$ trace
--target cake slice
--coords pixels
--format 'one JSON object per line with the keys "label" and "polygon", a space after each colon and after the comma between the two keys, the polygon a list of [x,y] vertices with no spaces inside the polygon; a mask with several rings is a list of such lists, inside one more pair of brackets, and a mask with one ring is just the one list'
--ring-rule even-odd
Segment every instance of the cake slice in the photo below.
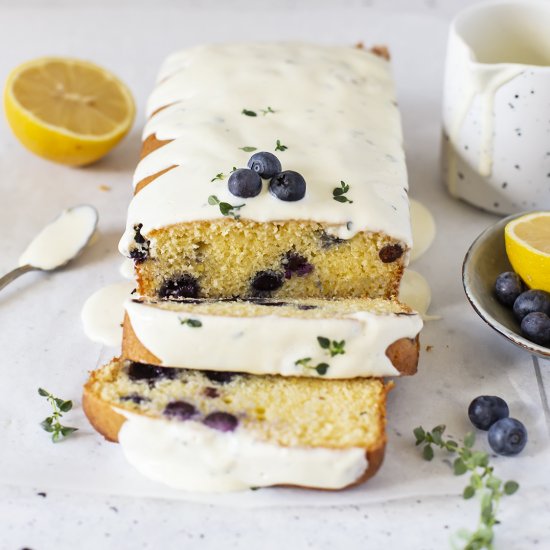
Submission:
{"label": "cake slice", "polygon": [[118,441],[128,461],[142,474],[154,480],[181,490],[220,492],[267,486],[284,485],[329,489],[339,489],[364,481],[375,473],[382,462],[385,445],[385,402],[389,385],[378,379],[361,379],[350,381],[243,375],[164,368],[117,359],[93,372],[84,388],[83,405],[85,413],[96,430],[110,441]]}
{"label": "cake slice", "polygon": [[418,359],[418,334],[422,327],[421,317],[400,302],[378,299],[352,299],[332,300],[310,299],[252,299],[248,301],[216,301],[189,299],[181,302],[150,302],[131,300],[126,303],[122,355],[130,360],[163,366],[220,371],[234,371],[261,375],[268,374],[306,377],[343,378],[409,375],[416,373]]}
{"label": "cake slice", "polygon": [[407,177],[400,121],[393,84],[385,52],[345,47],[297,43],[259,44],[219,44],[192,48],[172,55],[165,61],[148,104],[148,120],[143,135],[142,157],[134,176],[135,194],[129,206],[126,229],[120,244],[121,252],[135,261],[139,295],[152,299],[263,297],[289,298],[395,297],[411,246]]}

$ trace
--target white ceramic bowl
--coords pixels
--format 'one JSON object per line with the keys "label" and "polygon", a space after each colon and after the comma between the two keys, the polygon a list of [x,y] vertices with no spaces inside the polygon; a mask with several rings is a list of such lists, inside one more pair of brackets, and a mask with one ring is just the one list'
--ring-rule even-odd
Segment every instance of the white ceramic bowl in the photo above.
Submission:
{"label": "white ceramic bowl", "polygon": [[512,310],[499,303],[494,294],[494,284],[498,275],[503,272],[512,270],[505,251],[504,230],[506,223],[526,213],[512,215],[503,219],[488,228],[477,237],[470,247],[464,259],[462,274],[465,293],[476,313],[490,326],[496,331],[517,346],[535,355],[545,358],[550,358],[550,349],[534,343],[521,335],[519,323],[514,316]]}

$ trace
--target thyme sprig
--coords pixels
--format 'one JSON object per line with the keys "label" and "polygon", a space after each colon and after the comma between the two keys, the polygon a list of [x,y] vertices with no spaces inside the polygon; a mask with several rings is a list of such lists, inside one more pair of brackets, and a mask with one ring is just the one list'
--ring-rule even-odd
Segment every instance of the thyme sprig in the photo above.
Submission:
{"label": "thyme sprig", "polygon": [[232,205],[226,202],[220,201],[216,195],[212,195],[208,197],[208,204],[213,205],[218,205],[221,213],[225,216],[230,216],[235,219],[239,219],[240,215],[236,211],[245,206],[245,204],[237,205]]}
{"label": "thyme sprig", "polygon": [[45,397],[50,404],[53,410],[52,415],[45,418],[40,425],[45,431],[52,434],[52,440],[55,444],[62,439],[67,437],[77,430],[77,428],[62,425],[59,421],[63,414],[71,410],[73,405],[72,400],[64,400],[56,397],[52,394],[42,388],[38,388],[38,393],[40,396]]}
{"label": "thyme sprig", "polygon": [[210,180],[210,182],[215,182],[213,181],[221,180],[225,179],[226,175],[222,172],[221,172],[217,174],[216,173],[215,177]]}
{"label": "thyme sprig", "polygon": [[492,550],[494,539],[494,526],[499,523],[496,514],[500,500],[503,495],[513,495],[519,488],[519,484],[514,481],[504,482],[494,475],[494,468],[489,465],[489,456],[486,452],[474,450],[475,436],[473,432],[467,433],[461,445],[452,438],[444,439],[445,425],[438,425],[430,431],[425,431],[421,425],[413,430],[417,446],[423,445],[422,455],[425,460],[430,461],[434,458],[434,446],[456,455],[453,465],[454,475],[462,475],[470,471],[470,481],[463,491],[463,499],[470,499],[477,494],[480,498],[480,516],[477,529],[472,532],[462,529],[458,534],[465,542],[464,550],[479,550],[483,549]]}
{"label": "thyme sprig", "polygon": [[249,109],[243,108],[241,112],[243,115],[251,117],[256,117],[257,115],[258,114],[254,111]]}
{"label": "thyme sprig", "polygon": [[184,319],[180,317],[179,320],[181,325],[186,325],[192,328],[198,328],[202,327],[202,323],[200,320],[196,319],[188,318]]}
{"label": "thyme sprig", "polygon": [[266,109],[261,109],[263,116],[266,116],[268,114],[273,114],[277,112],[277,111],[274,110],[269,106],[268,105]]}
{"label": "thyme sprig", "polygon": [[[342,354],[345,354],[345,340],[339,341],[332,340],[322,336],[318,336],[317,339],[319,346],[324,350],[332,357]],[[295,361],[295,365],[314,370],[320,375],[325,375],[330,366],[327,362],[322,362],[315,366],[310,364],[312,357],[306,357]]]}
{"label": "thyme sprig", "polygon": [[345,340],[339,341],[331,340],[328,338],[322,336],[318,336],[317,339],[319,344],[321,348],[327,350],[331,357],[342,354],[345,354]]}
{"label": "thyme sprig", "polygon": [[328,370],[330,366],[326,363],[322,362],[315,366],[309,364],[312,358],[306,357],[295,361],[295,366],[301,366],[307,369],[315,370],[319,375],[325,375]]}
{"label": "thyme sprig", "polygon": [[289,148],[285,145],[284,146],[278,138],[276,141],[275,151],[285,151]]}
{"label": "thyme sprig", "polygon": [[340,181],[340,187],[333,188],[333,199],[338,202],[343,203],[347,202],[351,204],[354,202],[344,195],[346,195],[349,192],[350,186],[343,181]]}

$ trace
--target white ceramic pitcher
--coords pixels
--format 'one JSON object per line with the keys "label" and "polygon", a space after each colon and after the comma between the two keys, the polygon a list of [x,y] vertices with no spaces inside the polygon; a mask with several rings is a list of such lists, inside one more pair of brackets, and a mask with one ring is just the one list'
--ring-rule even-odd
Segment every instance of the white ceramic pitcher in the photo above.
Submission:
{"label": "white ceramic pitcher", "polygon": [[476,5],[460,13],[451,24],[445,71],[443,110],[443,170],[445,181],[451,194],[488,211],[505,214],[534,209],[550,209],[550,0],[500,0]]}

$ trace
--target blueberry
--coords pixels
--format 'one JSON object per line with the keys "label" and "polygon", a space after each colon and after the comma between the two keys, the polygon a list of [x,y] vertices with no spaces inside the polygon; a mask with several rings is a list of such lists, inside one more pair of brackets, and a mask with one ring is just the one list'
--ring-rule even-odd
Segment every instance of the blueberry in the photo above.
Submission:
{"label": "blueberry", "polygon": [[136,393],[132,393],[132,394],[125,395],[120,397],[120,401],[126,402],[130,401],[136,404],[141,404],[141,403],[150,401],[150,399],[140,395]]}
{"label": "blueberry", "polygon": [[234,196],[246,198],[255,197],[261,192],[262,186],[262,181],[260,175],[253,170],[242,168],[243,169],[238,169],[231,173],[228,180],[228,186],[229,190]]}
{"label": "blueberry", "polygon": [[168,403],[163,412],[164,415],[178,420],[187,420],[191,418],[197,414],[197,411],[195,407],[189,403],[185,401],[175,401]]}
{"label": "blueberry", "polygon": [[285,270],[285,278],[290,279],[294,275],[301,277],[310,274],[314,270],[314,266],[310,263],[309,263],[305,257],[295,252],[290,251],[286,253],[282,261],[282,265]]}
{"label": "blueberry", "polygon": [[154,380],[160,378],[166,378],[171,379],[175,378],[176,373],[176,369],[165,367],[160,367],[143,363],[133,362],[129,365],[127,373],[129,378],[133,381],[147,380],[148,381]]}
{"label": "blueberry", "polygon": [[521,323],[521,333],[533,342],[550,348],[550,316],[541,312],[533,312],[527,314],[523,319]]}
{"label": "blueberry", "polygon": [[215,412],[206,416],[203,421],[204,424],[213,429],[224,432],[230,432],[235,430],[238,424],[238,419],[233,415],[228,413],[222,412]]}
{"label": "blueberry", "polygon": [[345,242],[345,240],[322,231],[320,234],[321,247],[324,249],[327,249]]}
{"label": "blueberry", "polygon": [[196,278],[189,274],[184,274],[182,275],[176,276],[165,281],[159,289],[158,294],[161,299],[170,299],[195,298],[198,296],[200,289],[199,284]]}
{"label": "blueberry", "polygon": [[305,196],[306,188],[306,183],[303,177],[297,172],[288,170],[281,172],[272,178],[269,185],[269,189],[270,193],[279,199],[285,201],[297,201],[301,199]]}
{"label": "blueberry", "polygon": [[495,396],[479,396],[470,403],[468,410],[468,415],[473,425],[477,428],[483,430],[488,430],[496,421],[509,416],[509,409],[507,404],[502,398]]}
{"label": "blueberry", "polygon": [[391,263],[395,261],[400,258],[403,254],[403,250],[401,246],[397,244],[393,244],[391,245],[387,245],[382,248],[379,252],[379,257],[383,263]]}
{"label": "blueberry", "polygon": [[275,155],[269,152],[258,152],[251,156],[248,162],[247,166],[262,178],[267,179],[271,178],[282,171],[282,167],[280,161]]}
{"label": "blueberry", "polygon": [[218,398],[220,394],[219,395],[219,391],[216,388],[212,387],[208,387],[204,388],[203,393],[206,397],[211,398]]}
{"label": "blueberry", "polygon": [[219,383],[220,384],[225,384],[231,382],[236,375],[236,373],[227,371],[204,371],[203,373],[210,381]]}
{"label": "blueberry", "polygon": [[269,292],[274,291],[278,289],[282,286],[284,282],[284,278],[282,273],[279,273],[272,270],[267,270],[256,273],[251,283],[252,288],[256,291],[261,292]]}
{"label": "blueberry", "polygon": [[541,312],[550,315],[550,293],[540,290],[529,290],[522,293],[518,296],[513,305],[513,310],[516,317],[520,322],[527,314],[534,312]]}
{"label": "blueberry", "polygon": [[503,272],[496,279],[494,288],[497,299],[502,304],[508,307],[512,307],[516,299],[524,290],[524,285],[520,277],[514,272]]}
{"label": "blueberry", "polygon": [[135,233],[134,239],[136,246],[131,249],[129,253],[130,258],[137,264],[143,263],[147,259],[149,255],[150,241],[145,239],[141,234],[141,230],[143,226],[141,223],[134,225],[134,229]]}
{"label": "blueberry", "polygon": [[493,424],[489,430],[488,435],[488,441],[493,451],[500,455],[509,456],[516,455],[522,451],[527,442],[527,431],[524,425],[516,419],[512,418],[502,418]]}

